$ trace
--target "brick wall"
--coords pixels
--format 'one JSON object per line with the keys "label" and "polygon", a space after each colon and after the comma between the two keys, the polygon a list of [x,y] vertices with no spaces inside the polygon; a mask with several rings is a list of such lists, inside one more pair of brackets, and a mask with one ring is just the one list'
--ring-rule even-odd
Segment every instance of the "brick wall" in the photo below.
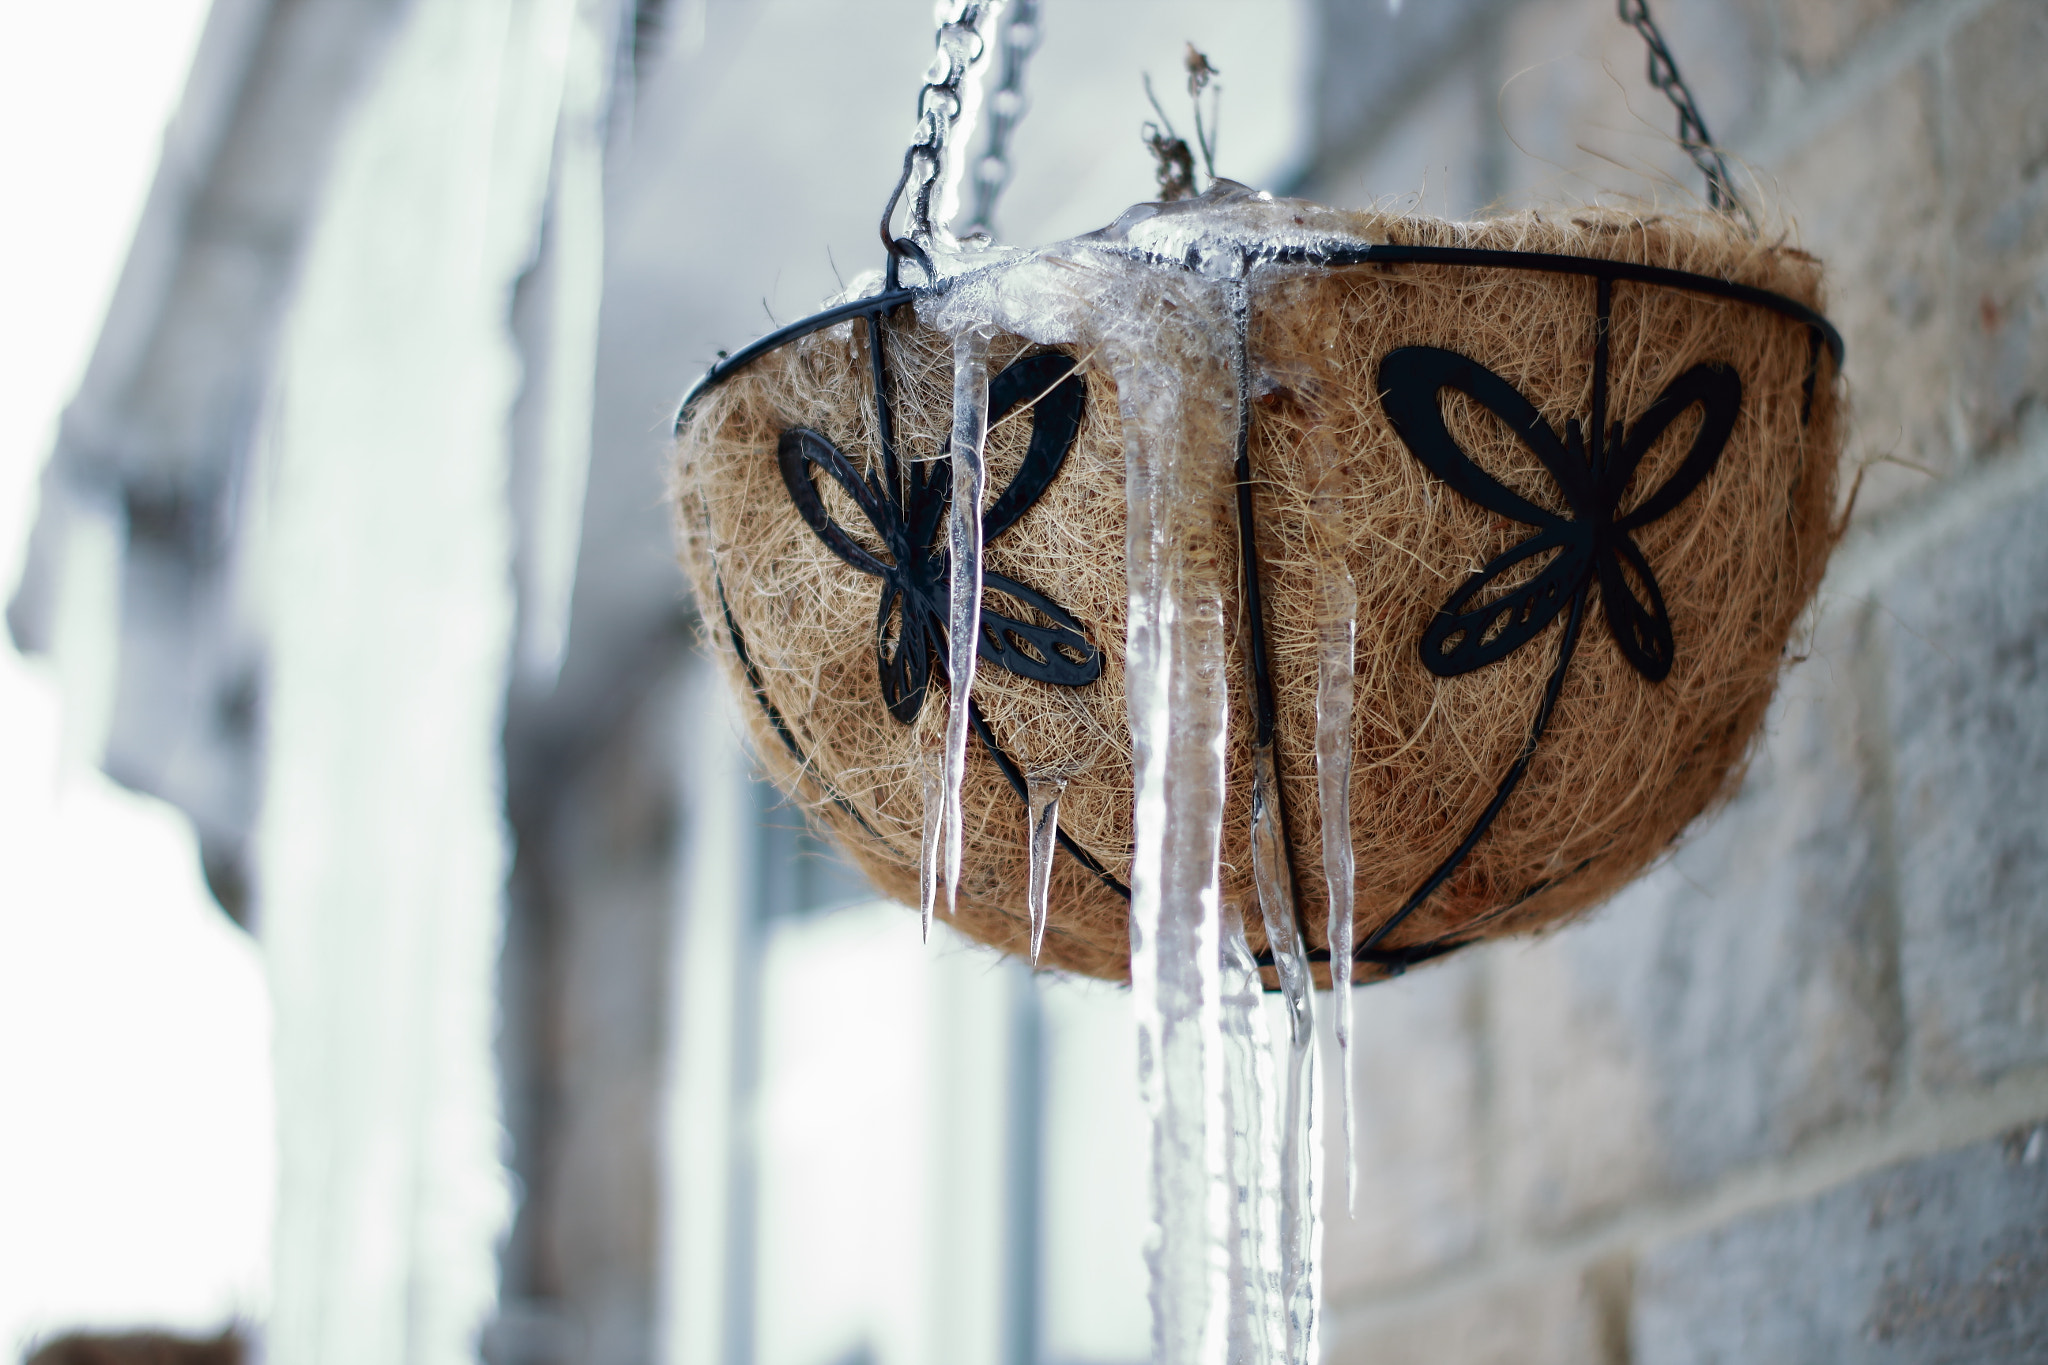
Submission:
{"label": "brick wall", "polygon": [[[1588,921],[1543,940],[1481,951],[1361,994],[1357,1017],[1361,1184],[1355,1221],[1333,1205],[1328,1225],[1329,1360],[1356,1363],[2006,1362],[2048,1357],[2048,410],[2048,2],[2023,0],[1664,0],[1658,15],[1713,127],[1771,208],[1830,267],[1830,312],[1845,332],[1862,497],[1743,791],[1656,871]],[[1411,0],[1394,16],[1375,0],[1323,0],[1316,151],[1301,191],[1339,204],[1417,193],[1434,214],[1616,191],[1675,199],[1698,194],[1635,40],[1603,0]]]}

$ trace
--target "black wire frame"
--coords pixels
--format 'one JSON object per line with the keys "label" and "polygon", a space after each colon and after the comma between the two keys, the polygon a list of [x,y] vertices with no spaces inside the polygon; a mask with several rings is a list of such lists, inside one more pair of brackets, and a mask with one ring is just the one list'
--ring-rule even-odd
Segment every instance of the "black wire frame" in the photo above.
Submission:
{"label": "black wire frame", "polygon": [[[893,485],[898,474],[889,401],[884,338],[889,314],[916,299],[918,291],[886,288],[878,294],[833,307],[770,334],[714,364],[687,393],[678,410],[673,430],[680,435],[696,398],[767,353],[842,322],[863,318],[869,327],[871,363],[879,442],[887,475]],[[722,623],[750,692],[800,773],[809,774],[833,805],[852,819],[870,837],[881,843],[881,836],[855,805],[821,776],[810,762],[787,719],[770,696],[725,591],[723,580],[714,567],[713,577]],[[977,703],[969,698],[969,724],[1022,805],[1029,805],[1026,775],[1001,746]],[[1055,829],[1056,844],[1113,893],[1128,901],[1131,890],[1066,830]]]}
{"label": "black wire frame", "polygon": [[[1811,343],[1801,420],[1809,419],[1824,350],[1838,371],[1846,353],[1840,333],[1826,317],[1805,303],[1759,287],[1673,268],[1566,254],[1386,243],[1273,248],[1243,263],[1345,268],[1373,265],[1437,265],[1574,275],[1595,280],[1600,307],[1596,330],[1603,353],[1607,303],[1616,282],[1674,289],[1765,309],[1807,329]],[[889,314],[943,288],[900,288],[893,268],[883,291],[827,309],[778,329],[713,364],[685,394],[673,426],[679,437],[697,400],[763,355],[835,325],[857,319],[868,320],[879,430],[886,463],[894,464],[882,338]],[[1567,644],[1551,677],[1524,750],[1474,828],[1401,909],[1358,942],[1353,964],[1379,967],[1392,975],[1470,945],[1475,937],[1452,937],[1411,946],[1383,942],[1462,866],[1518,783],[1558,701],[1571,648]],[[1276,709],[1268,664],[1255,537],[1256,519],[1248,459],[1239,459],[1237,506],[1244,599],[1257,618],[1251,623],[1254,723],[1261,737],[1272,734]],[[755,698],[781,741],[804,770],[811,768],[789,726],[767,693],[719,582],[722,619]],[[1024,777],[971,702],[971,726],[1021,802],[1028,802]],[[1128,901],[1129,887],[1061,829],[1058,845],[1111,891]],[[1557,883],[1554,878],[1537,883],[1465,930],[1497,920]],[[830,798],[873,837],[873,829],[844,796],[827,788]],[[1574,644],[1583,618],[1583,603],[1575,605],[1564,628]],[[1330,962],[1328,946],[1308,951],[1310,962]],[[1202,262],[1193,255],[1181,262],[1157,262],[1197,268]],[[1256,956],[1260,966],[1273,966],[1271,950]],[[1291,868],[1294,852],[1283,826],[1282,836]],[[1247,431],[1239,431],[1239,448],[1246,447]],[[1248,404],[1239,418],[1249,428]]]}

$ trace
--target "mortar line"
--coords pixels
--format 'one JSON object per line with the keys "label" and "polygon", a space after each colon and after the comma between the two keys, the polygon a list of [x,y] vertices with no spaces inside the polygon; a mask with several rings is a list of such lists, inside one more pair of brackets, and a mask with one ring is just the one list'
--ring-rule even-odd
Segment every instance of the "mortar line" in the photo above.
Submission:
{"label": "mortar line", "polygon": [[1852,750],[1862,771],[1859,775],[1871,843],[1869,854],[1877,902],[1873,915],[1883,939],[1882,997],[1892,1014],[1884,1021],[1888,1069],[1884,1083],[1884,1112],[1890,1114],[1919,1096],[1917,1033],[1910,1027],[1903,972],[1904,914],[1899,890],[1898,809],[1888,674],[1891,640],[1881,624],[1877,603],[1860,604],[1850,625],[1853,651],[1847,670],[1846,690],[1852,705]]}
{"label": "mortar line", "polygon": [[2048,1121],[2048,1066],[2011,1074],[1977,1090],[1935,1095],[1915,1091],[1884,1116],[1862,1124],[1845,1126],[1791,1154],[1735,1170],[1703,1190],[1685,1194],[1649,1194],[1604,1219],[1561,1235],[1523,1239],[1437,1274],[1328,1306],[1325,1317],[1332,1342],[1415,1312],[1466,1305],[1476,1293],[1571,1271],[1583,1273],[1602,1259],[1632,1256],[1655,1245],[1719,1227],[1742,1217],[1801,1202],[1902,1163],[1991,1140],[2014,1129]]}
{"label": "mortar line", "polygon": [[2013,501],[2048,487],[2048,417],[2029,423],[2014,453],[1978,463],[1938,481],[1923,496],[1852,527],[1835,552],[1816,596],[1815,611],[1823,615],[1869,599],[1906,563],[1961,537],[1978,521],[2008,508]]}
{"label": "mortar line", "polygon": [[1991,7],[1995,0],[1952,0],[1948,5],[1930,4],[1913,8],[1856,43],[1828,72],[1809,84],[1796,85],[1796,94],[1757,125],[1757,132],[1728,148],[1745,162],[1761,165],[1774,164],[1833,125],[1902,70],[1937,50],[1954,30]]}

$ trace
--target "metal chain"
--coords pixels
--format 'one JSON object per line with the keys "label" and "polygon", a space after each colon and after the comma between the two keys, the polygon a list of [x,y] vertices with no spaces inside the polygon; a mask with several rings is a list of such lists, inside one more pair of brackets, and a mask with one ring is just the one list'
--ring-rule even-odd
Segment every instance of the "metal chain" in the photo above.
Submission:
{"label": "metal chain", "polygon": [[[965,105],[964,81],[988,48],[981,30],[1003,6],[1004,0],[941,0],[935,53],[918,96],[916,129],[904,159],[902,172],[882,216],[879,232],[890,253],[890,275],[901,257],[908,255],[927,260],[926,249],[940,225],[934,223],[934,200],[944,178],[951,132]],[[908,191],[908,237],[897,236],[892,224],[898,207]]]}
{"label": "metal chain", "polygon": [[1009,160],[1011,135],[1027,110],[1029,102],[1023,87],[1026,68],[1041,39],[1038,0],[1010,0],[1010,10],[1002,29],[1000,64],[997,85],[988,95],[985,113],[989,128],[984,150],[972,167],[973,211],[963,228],[965,232],[983,231],[993,235],[995,206],[1015,171]]}
{"label": "metal chain", "polygon": [[1674,57],[1647,8],[1647,0],[1618,0],[1618,16],[1641,35],[1648,49],[1648,82],[1667,97],[1678,113],[1678,139],[1707,181],[1709,207],[1722,211],[1735,211],[1750,217],[1748,209],[1734,189],[1726,161],[1712,141],[1694,97],[1679,72]]}
{"label": "metal chain", "polygon": [[[962,82],[987,49],[982,30],[1005,0],[942,0],[935,55],[918,98],[916,131],[904,159],[903,170],[882,217],[880,233],[893,261],[906,254],[920,256],[935,234],[934,200],[944,175],[951,131],[963,107]],[[987,102],[988,132],[984,149],[972,166],[972,211],[963,230],[992,232],[995,207],[1015,171],[1009,160],[1011,138],[1028,107],[1023,76],[1041,37],[1038,0],[1009,0],[1010,12],[1002,27],[1000,76]],[[1750,212],[1735,189],[1724,155],[1715,147],[1695,99],[1644,0],[1616,0],[1619,17],[1639,34],[1648,49],[1647,80],[1671,102],[1678,118],[1677,137],[1706,180],[1708,204],[1718,211]],[[894,233],[893,218],[907,190],[910,196],[907,239]]]}

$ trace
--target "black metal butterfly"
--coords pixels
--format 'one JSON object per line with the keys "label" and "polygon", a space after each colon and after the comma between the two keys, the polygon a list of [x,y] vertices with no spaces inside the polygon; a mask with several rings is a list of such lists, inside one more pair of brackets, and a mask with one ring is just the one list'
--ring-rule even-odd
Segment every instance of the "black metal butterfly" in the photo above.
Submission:
{"label": "black metal butterfly", "polygon": [[[1538,529],[1475,573],[1442,605],[1421,641],[1422,663],[1438,676],[1457,676],[1504,658],[1536,636],[1597,579],[1608,625],[1623,655],[1648,681],[1662,681],[1672,668],[1675,649],[1671,623],[1659,585],[1632,532],[1668,514],[1698,487],[1717,462],[1732,432],[1742,398],[1741,378],[1727,364],[1700,363],[1675,379],[1625,433],[1619,420],[1607,429],[1605,365],[1596,365],[1590,443],[1576,418],[1568,420],[1562,442],[1528,400],[1495,372],[1455,352],[1431,347],[1404,347],[1383,357],[1378,380],[1388,420],[1415,457],[1460,494],[1485,508]],[[1553,477],[1570,512],[1553,513],[1514,492],[1474,463],[1448,431],[1439,395],[1446,388],[1460,391],[1497,416],[1526,443]],[[1643,457],[1680,416],[1697,403],[1704,416],[1681,465],[1664,483],[1625,514],[1616,514]],[[1523,561],[1546,553],[1553,557],[1526,582],[1489,600],[1484,593]]]}
{"label": "black metal butterfly", "polygon": [[[850,567],[883,579],[877,622],[876,650],[881,689],[889,712],[906,725],[919,715],[934,666],[943,672],[950,587],[950,557],[939,534],[951,495],[950,457],[911,463],[906,487],[892,490],[894,460],[888,460],[891,478],[858,471],[828,438],[808,428],[792,428],[778,440],[778,461],[790,498],[817,538]],[[1039,499],[1061,468],[1081,426],[1086,389],[1071,358],[1054,351],[1021,358],[990,382],[987,419],[991,427],[1024,402],[1035,398],[1028,449],[1015,476],[981,518],[984,545],[1007,530]],[[1051,627],[1023,622],[982,606],[977,652],[981,660],[1027,678],[1070,687],[1086,685],[1101,675],[1102,657],[1070,613],[1031,587],[984,568],[983,587],[1020,601],[1055,623]],[[888,558],[872,554],[836,523],[826,509],[808,466],[820,467],[853,499],[882,541]]]}

